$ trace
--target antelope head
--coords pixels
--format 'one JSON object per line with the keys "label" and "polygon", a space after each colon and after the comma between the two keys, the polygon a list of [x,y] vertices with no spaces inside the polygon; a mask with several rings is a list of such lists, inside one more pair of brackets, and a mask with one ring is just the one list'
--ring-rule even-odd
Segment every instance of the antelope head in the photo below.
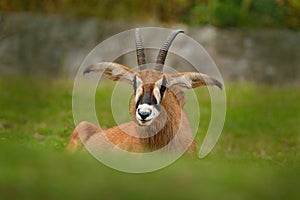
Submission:
{"label": "antelope head", "polygon": [[197,88],[195,87],[214,85],[222,89],[222,84],[215,79],[205,74],[193,72],[185,72],[174,74],[163,73],[163,68],[167,54],[172,42],[179,33],[183,33],[183,30],[176,30],[171,33],[159,51],[154,69],[152,70],[146,68],[146,62],[144,50],[142,43],[142,40],[139,29],[135,29],[135,34],[136,50],[138,67],[139,71],[135,72],[123,65],[112,62],[101,62],[89,66],[84,70],[84,74],[91,72],[103,72],[104,76],[114,81],[122,81],[133,85],[134,95],[132,99],[135,106],[135,121],[137,121],[140,126],[149,126],[160,114],[162,109],[161,106],[163,102],[168,103],[164,98],[166,92],[171,88],[186,89]]}

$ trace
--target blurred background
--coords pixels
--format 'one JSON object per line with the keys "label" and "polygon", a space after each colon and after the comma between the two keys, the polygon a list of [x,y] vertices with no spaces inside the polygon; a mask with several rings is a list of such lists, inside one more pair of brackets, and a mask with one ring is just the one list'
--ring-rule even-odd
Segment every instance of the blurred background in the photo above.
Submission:
{"label": "blurred background", "polygon": [[[300,199],[300,103],[300,0],[106,0],[0,0],[0,199],[177,199]],[[72,95],[73,81],[80,63],[96,45],[113,35],[131,28],[153,26],[185,30],[186,34],[200,43],[208,52],[218,67],[226,83],[227,106],[226,121],[219,141],[209,156],[203,159],[182,158],[166,168],[149,174],[126,174],[110,169],[88,155],[83,153],[67,154],[65,148],[74,126],[72,110]],[[111,110],[111,97],[114,86],[111,82],[101,84],[95,95],[97,114],[104,128],[116,125]],[[201,118],[196,138],[198,151],[210,122],[211,107],[209,94],[206,87],[195,89],[201,111]],[[170,56],[168,61],[172,62],[174,56]],[[123,56],[118,61],[122,62]]]}
{"label": "blurred background", "polygon": [[206,49],[218,66],[225,80],[248,80],[276,84],[299,84],[300,76],[300,59],[298,55],[300,51],[300,2],[296,0],[191,0],[165,0],[149,1],[127,0],[120,1],[116,0],[89,0],[85,1],[69,0],[0,0],[0,75],[44,75],[51,76],[66,75],[73,78],[78,67],[89,51],[106,38],[125,30],[137,27],[148,26],[161,26],[174,29],[179,28],[184,29],[187,34],[199,42]]}

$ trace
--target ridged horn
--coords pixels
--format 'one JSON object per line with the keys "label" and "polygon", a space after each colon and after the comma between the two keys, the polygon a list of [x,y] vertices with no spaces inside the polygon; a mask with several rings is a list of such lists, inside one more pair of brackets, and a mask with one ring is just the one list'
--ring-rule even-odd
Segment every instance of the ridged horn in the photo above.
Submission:
{"label": "ridged horn", "polygon": [[142,42],[142,40],[139,28],[136,28],[135,31],[135,41],[136,47],[137,61],[139,70],[142,70],[146,68],[146,65],[145,67],[146,62],[144,50]]}
{"label": "ridged horn", "polygon": [[172,43],[176,36],[180,33],[184,33],[184,31],[182,30],[175,30],[169,35],[166,41],[161,48],[157,57],[156,64],[154,69],[158,71],[163,71],[163,69],[166,57],[169,49]]}

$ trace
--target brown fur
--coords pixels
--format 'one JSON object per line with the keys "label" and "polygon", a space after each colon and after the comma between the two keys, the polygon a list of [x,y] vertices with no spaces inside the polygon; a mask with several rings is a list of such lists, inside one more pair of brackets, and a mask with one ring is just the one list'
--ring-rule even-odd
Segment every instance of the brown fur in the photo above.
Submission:
{"label": "brown fur", "polygon": [[[130,111],[132,116],[133,121],[104,130],[99,127],[88,122],[83,122],[79,123],[72,133],[67,148],[70,152],[80,148],[87,143],[94,143],[93,145],[98,146],[104,149],[109,147],[105,147],[108,145],[103,141],[106,139],[100,139],[99,135],[103,135],[112,143],[116,146],[128,151],[135,152],[144,152],[157,150],[167,145],[173,138],[173,144],[166,150],[172,152],[183,150],[191,144],[187,151],[190,154],[195,154],[196,150],[188,119],[183,110],[183,106],[185,101],[183,92],[177,88],[167,88],[161,103],[161,111],[159,116],[148,126],[139,126],[136,121],[135,114],[135,105],[134,98],[132,98],[131,107]],[[137,74],[147,83],[152,83],[162,77],[163,73],[155,71],[145,70]]]}
{"label": "brown fur", "polygon": [[[195,154],[196,150],[190,125],[187,117],[183,109],[185,101],[184,94],[181,89],[189,89],[205,85],[215,85],[222,89],[222,84],[218,81],[207,75],[194,72],[187,72],[175,74],[162,73],[168,50],[172,42],[178,34],[184,32],[181,30],[174,30],[168,37],[159,52],[154,70],[147,70],[144,64],[146,63],[142,41],[138,28],[135,33],[138,66],[141,71],[137,72],[133,72],[127,67],[117,63],[109,62],[100,62],[87,67],[83,73],[98,72],[102,72],[104,76],[114,81],[123,81],[132,84],[136,94],[132,99],[130,112],[132,116],[132,121],[105,130],[88,122],[83,122],[79,123],[72,133],[67,148],[70,151],[78,149],[84,145],[89,149],[92,147],[98,150],[110,151],[117,147],[132,152],[145,152],[163,149],[169,152],[182,152],[186,149],[189,154]],[[149,119],[151,124],[147,126],[142,126],[138,125],[141,121],[137,122],[135,114],[139,103],[155,106],[155,118]],[[143,120],[150,115],[142,115],[137,109],[138,116]]]}

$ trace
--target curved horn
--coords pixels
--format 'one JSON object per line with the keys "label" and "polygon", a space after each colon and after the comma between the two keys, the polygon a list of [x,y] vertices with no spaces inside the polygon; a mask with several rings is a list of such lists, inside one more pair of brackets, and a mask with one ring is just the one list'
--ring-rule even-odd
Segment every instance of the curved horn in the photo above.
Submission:
{"label": "curved horn", "polygon": [[154,69],[158,71],[162,71],[168,51],[172,43],[176,36],[180,33],[184,33],[184,31],[182,30],[175,30],[169,35],[166,41],[161,48],[157,57],[156,64],[155,68]]}
{"label": "curved horn", "polygon": [[146,63],[145,57],[144,50],[142,42],[142,40],[139,28],[136,28],[135,31],[135,41],[136,47],[137,61],[139,69],[140,70],[146,69],[145,68],[145,66],[144,66]]}

